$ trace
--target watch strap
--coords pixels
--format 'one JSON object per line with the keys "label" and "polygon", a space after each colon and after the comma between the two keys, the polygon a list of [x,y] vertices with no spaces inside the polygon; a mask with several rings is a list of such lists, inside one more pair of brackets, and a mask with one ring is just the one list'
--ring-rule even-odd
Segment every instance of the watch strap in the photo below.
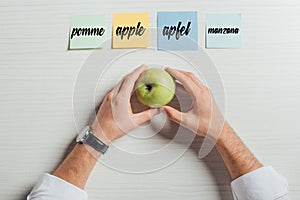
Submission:
{"label": "watch strap", "polygon": [[90,132],[90,133],[85,141],[85,143],[92,147],[96,150],[102,153],[103,155],[106,152],[109,146],[104,143],[101,141],[95,136]]}

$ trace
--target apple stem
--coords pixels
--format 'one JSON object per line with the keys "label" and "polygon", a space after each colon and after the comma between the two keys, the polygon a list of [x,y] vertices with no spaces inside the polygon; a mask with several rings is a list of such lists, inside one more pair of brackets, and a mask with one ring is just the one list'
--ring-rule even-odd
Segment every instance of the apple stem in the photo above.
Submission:
{"label": "apple stem", "polygon": [[152,88],[152,86],[148,84],[146,86],[146,90],[150,91]]}

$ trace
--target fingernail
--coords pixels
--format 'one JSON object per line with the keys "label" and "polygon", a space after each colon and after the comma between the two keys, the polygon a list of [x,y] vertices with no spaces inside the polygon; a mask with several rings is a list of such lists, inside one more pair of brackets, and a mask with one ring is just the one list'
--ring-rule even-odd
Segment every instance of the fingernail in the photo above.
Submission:
{"label": "fingernail", "polygon": [[147,67],[147,65],[145,64],[143,64],[139,67],[144,68],[142,67]]}

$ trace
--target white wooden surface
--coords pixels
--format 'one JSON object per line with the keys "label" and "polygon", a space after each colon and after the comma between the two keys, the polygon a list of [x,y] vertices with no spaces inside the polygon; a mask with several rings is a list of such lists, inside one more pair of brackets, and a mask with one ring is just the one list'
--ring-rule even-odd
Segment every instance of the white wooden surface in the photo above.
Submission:
{"label": "white wooden surface", "polygon": [[[207,1],[144,1],[84,0],[62,1],[29,0],[25,1],[9,0],[0,0],[0,133],[1,138],[0,151],[0,199],[23,199],[43,172],[51,172],[59,163],[64,156],[66,149],[76,134],[73,118],[72,101],[73,84],[79,69],[91,51],[67,51],[69,19],[71,15],[105,13],[109,26],[111,22],[111,14],[115,12],[146,11],[150,13],[150,24],[155,25],[157,11],[172,10],[197,10],[199,19],[199,45],[204,48],[204,37],[205,13],[217,12],[221,13],[234,12],[242,13],[243,29],[243,48],[232,50],[206,50],[221,74],[226,92],[226,115],[228,120],[249,147],[265,165],[272,165],[289,180],[291,199],[300,197],[300,162],[299,157],[300,129],[299,125],[300,97],[300,62],[299,57],[300,33],[300,23],[299,18],[300,2],[295,0],[276,1],[264,0],[240,1],[236,0],[220,1],[215,0]],[[232,199],[230,189],[230,179],[218,155],[214,150],[205,160],[198,160],[195,150],[190,149],[174,164],[162,170],[152,173],[137,175],[121,173],[98,163],[88,183],[87,190],[91,199]],[[137,148],[143,144],[136,142]],[[110,89],[103,86],[104,91]]]}

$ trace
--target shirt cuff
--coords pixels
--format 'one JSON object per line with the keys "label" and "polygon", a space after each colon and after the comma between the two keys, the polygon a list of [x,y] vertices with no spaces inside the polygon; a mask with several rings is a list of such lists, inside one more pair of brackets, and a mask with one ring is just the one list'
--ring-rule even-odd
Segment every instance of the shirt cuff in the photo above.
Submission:
{"label": "shirt cuff", "polygon": [[269,167],[264,167],[257,169],[242,176],[232,181],[231,185],[233,193],[235,200],[266,200],[289,199],[288,194],[288,185],[287,180],[275,171],[270,165]]}
{"label": "shirt cuff", "polygon": [[87,200],[88,196],[86,192],[83,190],[69,183],[68,182],[50,174],[46,173],[39,182],[35,186],[27,197],[27,200],[62,200],[70,199],[75,200]]}

